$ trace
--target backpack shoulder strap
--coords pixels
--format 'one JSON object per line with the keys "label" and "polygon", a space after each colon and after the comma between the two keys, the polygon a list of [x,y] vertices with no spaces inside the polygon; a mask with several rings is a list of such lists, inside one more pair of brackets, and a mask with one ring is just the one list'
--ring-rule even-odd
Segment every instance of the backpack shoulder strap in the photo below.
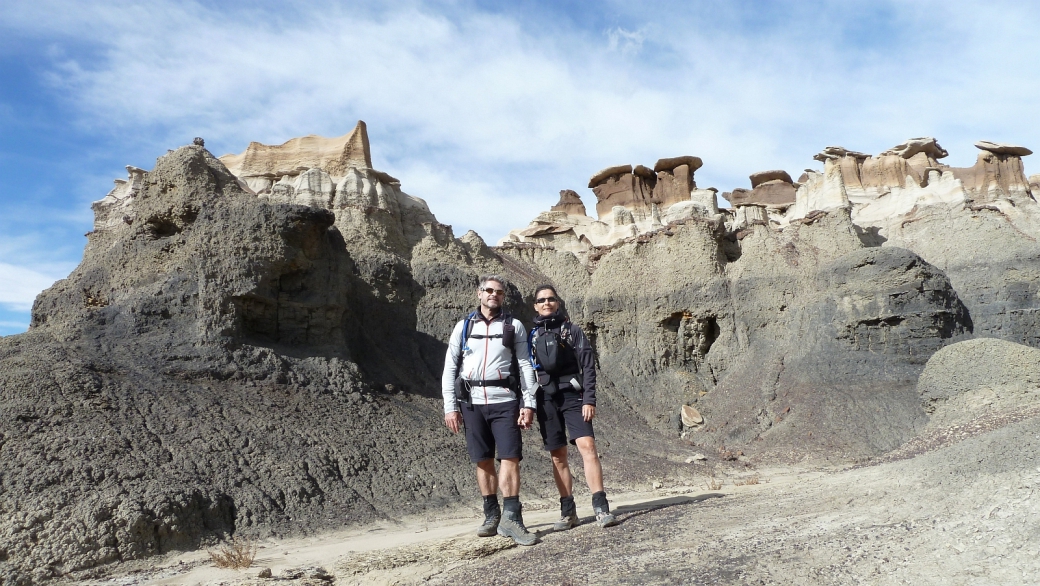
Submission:
{"label": "backpack shoulder strap", "polygon": [[472,312],[463,320],[464,322],[458,355],[456,357],[456,374],[461,367],[462,360],[464,353],[468,348],[468,340],[471,322],[476,316],[476,312]]}

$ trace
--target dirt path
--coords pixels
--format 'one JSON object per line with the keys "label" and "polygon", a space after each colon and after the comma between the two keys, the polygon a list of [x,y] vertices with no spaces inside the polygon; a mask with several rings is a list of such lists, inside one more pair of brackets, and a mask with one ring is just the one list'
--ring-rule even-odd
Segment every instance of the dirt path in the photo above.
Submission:
{"label": "dirt path", "polygon": [[[1040,584],[1040,456],[1040,418],[1035,417],[986,431],[912,458],[844,471],[758,470],[758,485],[735,486],[731,477],[720,490],[709,491],[701,487],[666,487],[652,492],[615,495],[614,505],[622,524],[606,530],[591,523],[589,504],[579,502],[584,524],[566,533],[552,533],[550,527],[558,513],[549,502],[530,502],[524,514],[530,528],[541,533],[541,543],[525,549],[502,538],[475,538],[472,532],[478,520],[474,511],[456,511],[433,518],[414,518],[305,539],[263,542],[254,567],[244,571],[213,569],[204,551],[180,555],[134,573],[92,584],[494,584],[906,584]],[[257,578],[262,567],[271,569],[272,579]]]}

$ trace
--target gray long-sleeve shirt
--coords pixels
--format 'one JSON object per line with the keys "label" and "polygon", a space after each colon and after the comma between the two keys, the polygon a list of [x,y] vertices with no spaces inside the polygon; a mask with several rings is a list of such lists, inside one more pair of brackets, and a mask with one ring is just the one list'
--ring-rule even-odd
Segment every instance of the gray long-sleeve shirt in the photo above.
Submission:
{"label": "gray long-sleeve shirt", "polygon": [[[449,340],[442,377],[442,392],[445,414],[457,411],[454,390],[454,382],[456,378],[456,357],[462,352],[461,376],[469,381],[508,379],[513,352],[517,357],[520,373],[524,407],[534,409],[536,405],[535,392],[538,386],[534,370],[531,364],[526,330],[519,320],[512,318],[515,334],[512,352],[504,346],[501,337],[493,338],[486,337],[503,334],[502,312],[488,322],[478,310],[477,317],[471,320],[468,343],[461,338],[465,320],[460,321],[455,327]],[[518,400],[514,392],[505,386],[473,386],[471,390],[471,400],[473,404],[492,404]],[[473,334],[484,338],[472,338]]]}

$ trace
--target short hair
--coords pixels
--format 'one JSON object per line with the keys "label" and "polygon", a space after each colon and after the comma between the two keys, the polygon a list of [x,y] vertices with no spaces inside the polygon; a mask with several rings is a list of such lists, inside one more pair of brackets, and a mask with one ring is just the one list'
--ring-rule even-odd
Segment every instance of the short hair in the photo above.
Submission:
{"label": "short hair", "polygon": [[544,290],[553,290],[554,296],[559,297],[559,295],[554,285],[550,284],[541,284],[536,287],[534,291],[534,298],[537,299],[538,293]]}
{"label": "short hair", "polygon": [[479,290],[486,288],[489,281],[495,281],[500,283],[505,290],[509,290],[509,282],[503,277],[499,275],[495,274],[491,274],[482,277],[479,284],[478,289]]}

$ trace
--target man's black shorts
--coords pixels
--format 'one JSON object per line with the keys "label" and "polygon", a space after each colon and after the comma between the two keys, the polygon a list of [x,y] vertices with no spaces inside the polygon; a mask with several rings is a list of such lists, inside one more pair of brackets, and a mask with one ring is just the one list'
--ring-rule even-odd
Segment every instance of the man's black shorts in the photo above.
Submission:
{"label": "man's black shorts", "polygon": [[583,437],[594,437],[592,422],[584,420],[582,413],[583,403],[581,393],[572,391],[558,391],[553,397],[545,397],[544,390],[540,389],[536,393],[537,401],[537,417],[543,442],[544,449],[550,451],[566,446],[568,442],[567,435],[571,438],[569,443],[574,444],[576,439]]}
{"label": "man's black shorts", "polygon": [[484,405],[463,403],[461,409],[465,426],[467,449],[472,462],[476,463],[494,458],[496,445],[498,449],[498,459],[522,458],[522,445],[521,432],[518,422],[520,407],[519,400]]}

